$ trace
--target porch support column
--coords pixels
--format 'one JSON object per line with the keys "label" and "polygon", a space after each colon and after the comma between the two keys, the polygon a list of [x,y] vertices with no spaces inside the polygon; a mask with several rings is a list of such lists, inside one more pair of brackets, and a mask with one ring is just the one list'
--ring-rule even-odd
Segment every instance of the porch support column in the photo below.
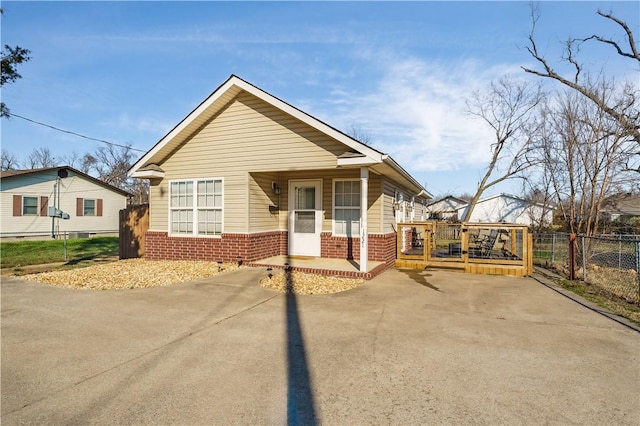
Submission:
{"label": "porch support column", "polygon": [[366,272],[368,268],[368,225],[367,221],[368,213],[368,184],[369,172],[367,167],[361,167],[360,171],[361,185],[361,199],[360,204],[361,208],[360,223],[360,272]]}

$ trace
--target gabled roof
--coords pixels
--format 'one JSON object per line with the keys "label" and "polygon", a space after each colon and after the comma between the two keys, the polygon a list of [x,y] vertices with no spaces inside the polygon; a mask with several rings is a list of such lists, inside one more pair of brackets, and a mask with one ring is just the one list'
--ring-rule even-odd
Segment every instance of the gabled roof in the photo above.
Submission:
{"label": "gabled roof", "polygon": [[[530,201],[520,197],[513,195],[504,193],[500,193],[495,195],[484,198],[478,200],[477,203],[478,204],[486,202],[496,198],[510,198],[521,202],[524,204],[532,205],[536,205],[548,209],[554,209],[556,207],[551,204],[544,205],[541,203]],[[469,203],[467,202],[466,204],[457,208],[457,210],[466,208]]]}
{"label": "gabled roof", "polygon": [[6,179],[37,174],[54,171],[56,172],[61,169],[65,169],[72,172],[72,173],[92,182],[107,189],[125,196],[130,196],[133,194],[109,184],[80,171],[69,166],[58,166],[54,167],[49,167],[33,169],[12,170],[0,171],[0,179]]}
{"label": "gabled roof", "polygon": [[128,173],[130,177],[151,178],[158,178],[163,177],[164,173],[157,165],[172,152],[182,144],[194,133],[213,117],[242,91],[249,93],[294,117],[343,144],[348,148],[347,154],[337,157],[337,166],[370,166],[374,170],[383,173],[387,172],[404,181],[415,190],[416,195],[432,198],[431,194],[407,172],[389,156],[360,142],[331,126],[236,76],[232,74],[226,81],[215,90],[199,105],[162,138],[144,155],[132,166]]}
{"label": "gabled roof", "polygon": [[629,193],[620,193],[606,198],[603,203],[602,212],[635,216],[640,216],[640,195]]}
{"label": "gabled roof", "polygon": [[467,201],[457,197],[453,196],[450,195],[430,202],[425,206],[427,207],[431,206],[446,200],[451,200],[457,202],[461,204],[465,204],[469,203]]}

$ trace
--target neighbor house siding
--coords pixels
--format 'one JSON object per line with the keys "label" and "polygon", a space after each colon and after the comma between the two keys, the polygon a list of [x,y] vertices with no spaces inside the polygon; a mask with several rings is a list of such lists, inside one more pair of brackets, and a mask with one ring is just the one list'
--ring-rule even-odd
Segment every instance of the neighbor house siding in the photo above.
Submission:
{"label": "neighbor house siding", "polygon": [[[250,232],[247,204],[250,181],[246,171],[266,172],[304,170],[311,177],[313,169],[319,170],[336,167],[336,156],[345,152],[345,147],[338,142],[248,93],[242,92],[232,102],[168,157],[160,166],[168,177],[151,185],[150,198],[153,212],[150,219],[150,230],[167,230],[168,191],[167,180],[214,177],[224,177],[224,233]],[[258,227],[265,226],[265,217],[261,217]],[[283,184],[281,194],[285,192]]]}
{"label": "neighbor house siding", "polygon": [[[468,222],[500,222],[518,224],[530,226],[535,223],[538,223],[542,217],[543,212],[542,207],[528,203],[528,201],[505,195],[499,195],[481,201],[476,204],[470,218],[467,219]],[[545,222],[549,224],[553,213],[550,209],[546,212]],[[460,217],[465,213],[467,207],[462,207],[457,210]]]}
{"label": "neighbor house siding", "polygon": [[[3,236],[18,235],[22,236],[37,235],[46,235],[51,232],[52,221],[48,214],[46,207],[53,207],[55,203],[53,188],[56,181],[57,173],[55,169],[42,172],[6,178],[2,180],[0,211],[2,219],[1,226]],[[126,196],[108,189],[82,177],[69,172],[69,176],[60,180],[60,194],[59,209],[71,216],[68,220],[56,220],[57,226],[60,232],[113,233],[119,231],[119,210],[126,208],[127,201]],[[18,216],[13,216],[13,196],[28,197],[38,197],[38,215]],[[96,199],[96,212],[101,209],[102,216],[77,216],[76,206],[78,198]]]}

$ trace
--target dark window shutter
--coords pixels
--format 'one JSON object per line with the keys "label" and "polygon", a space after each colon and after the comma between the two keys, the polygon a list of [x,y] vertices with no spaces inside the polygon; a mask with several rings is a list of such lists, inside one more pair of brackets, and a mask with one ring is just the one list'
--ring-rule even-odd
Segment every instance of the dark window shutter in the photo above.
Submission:
{"label": "dark window shutter", "polygon": [[40,216],[48,216],[48,197],[46,196],[41,196],[40,199]]}
{"label": "dark window shutter", "polygon": [[102,216],[103,214],[103,199],[97,199],[96,214],[96,216]]}
{"label": "dark window shutter", "polygon": [[83,198],[77,198],[76,207],[76,216],[83,216]]}
{"label": "dark window shutter", "polygon": [[22,196],[18,195],[13,195],[13,216],[22,216]]}

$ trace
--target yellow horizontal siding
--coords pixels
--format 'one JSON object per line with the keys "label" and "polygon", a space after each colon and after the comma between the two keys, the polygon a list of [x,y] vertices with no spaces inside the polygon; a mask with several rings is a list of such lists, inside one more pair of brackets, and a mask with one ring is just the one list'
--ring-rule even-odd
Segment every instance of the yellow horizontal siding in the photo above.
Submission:
{"label": "yellow horizontal siding", "polygon": [[[150,194],[151,209],[150,228],[154,230],[168,230],[168,179],[224,178],[224,232],[259,232],[287,228],[288,194],[288,180],[293,179],[323,178],[323,231],[330,232],[332,228],[332,179],[337,178],[359,178],[359,169],[336,169],[337,163],[336,157],[344,153],[347,147],[304,123],[246,92],[242,92],[235,97],[213,118],[198,120],[198,130],[160,164],[168,178],[152,182]],[[390,181],[372,173],[369,179],[369,208],[368,213],[369,233],[389,233],[395,230],[392,204],[395,187]],[[279,196],[274,195],[270,185],[272,181],[277,181],[281,192]],[[278,204],[280,214],[269,213],[268,204]],[[386,196],[382,196],[383,181]]]}
{"label": "yellow horizontal siding", "polygon": [[149,230],[168,230],[168,181],[164,180],[152,179],[150,185],[149,199],[151,208],[149,210]]}
{"label": "yellow horizontal siding", "polygon": [[259,173],[250,175],[249,186],[250,201],[249,204],[249,224],[250,232],[262,232],[283,229],[279,227],[280,212],[273,213],[269,211],[269,205],[279,205],[279,196],[275,194],[272,188],[272,182],[278,182],[278,173]]}
{"label": "yellow horizontal siding", "polygon": [[[168,226],[168,179],[224,178],[224,232],[250,232],[282,228],[283,218],[270,215],[267,208],[259,203],[272,201],[269,197],[271,180],[252,181],[247,172],[268,172],[336,168],[336,157],[348,149],[343,145],[300,121],[247,93],[243,92],[216,116],[203,124],[195,134],[169,156],[160,166],[168,177],[152,186],[150,196],[151,206],[150,229],[166,230]],[[248,205],[249,190],[262,201],[254,206]],[[282,184],[281,199],[286,200],[286,184]],[[286,214],[283,221],[286,228]]]}
{"label": "yellow horizontal siding", "polygon": [[383,179],[383,198],[382,202],[383,206],[383,233],[390,233],[396,231],[395,222],[395,213],[393,208],[394,196],[396,188],[391,181],[387,179]]}

